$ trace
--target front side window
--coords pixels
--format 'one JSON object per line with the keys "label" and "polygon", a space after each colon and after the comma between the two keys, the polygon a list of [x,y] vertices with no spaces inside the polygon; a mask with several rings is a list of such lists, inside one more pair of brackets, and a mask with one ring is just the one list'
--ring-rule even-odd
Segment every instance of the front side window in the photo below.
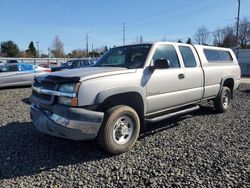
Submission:
{"label": "front side window", "polygon": [[184,63],[185,67],[196,67],[197,65],[194,55],[190,47],[186,46],[179,46],[179,49],[181,53]]}
{"label": "front side window", "polygon": [[157,60],[158,59],[165,59],[170,61],[170,67],[173,68],[179,68],[180,66],[179,60],[175,49],[174,46],[170,45],[159,45],[155,51],[154,55],[153,56],[153,61]]}
{"label": "front side window", "polygon": [[13,65],[9,66],[6,66],[1,68],[0,71],[1,72],[15,72],[19,70],[17,65]]}
{"label": "front side window", "polygon": [[74,61],[70,60],[72,61],[68,61],[64,63],[62,63],[62,66],[68,67],[71,66]]}
{"label": "front side window", "polygon": [[87,60],[83,60],[82,59],[81,64],[82,67],[89,66],[89,61]]}
{"label": "front side window", "polygon": [[81,61],[79,60],[75,61],[73,61],[71,67],[80,67]]}
{"label": "front side window", "polygon": [[125,46],[111,49],[93,66],[98,67],[124,67],[129,69],[138,68],[142,68],[145,63],[148,53],[152,45],[150,44],[142,44],[144,45],[139,45]]}

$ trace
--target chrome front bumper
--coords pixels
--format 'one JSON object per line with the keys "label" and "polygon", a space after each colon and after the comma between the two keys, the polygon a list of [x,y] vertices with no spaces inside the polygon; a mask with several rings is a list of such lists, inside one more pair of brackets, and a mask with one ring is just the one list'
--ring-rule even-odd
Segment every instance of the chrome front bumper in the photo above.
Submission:
{"label": "chrome front bumper", "polygon": [[36,105],[32,104],[31,109],[31,116],[33,123],[38,130],[46,134],[54,136],[61,137],[73,140],[91,140],[96,137],[103,120],[104,113],[100,112],[97,112],[79,108],[74,108],[58,105],[54,106],[51,111],[43,110],[39,109]]}

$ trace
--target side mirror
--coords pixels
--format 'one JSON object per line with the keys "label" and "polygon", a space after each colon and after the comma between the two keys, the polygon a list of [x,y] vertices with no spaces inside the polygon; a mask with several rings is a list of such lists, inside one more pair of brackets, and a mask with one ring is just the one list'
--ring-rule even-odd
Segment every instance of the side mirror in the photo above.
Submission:
{"label": "side mirror", "polygon": [[168,59],[156,59],[154,62],[154,67],[153,65],[154,69],[166,69],[171,67],[170,62]]}

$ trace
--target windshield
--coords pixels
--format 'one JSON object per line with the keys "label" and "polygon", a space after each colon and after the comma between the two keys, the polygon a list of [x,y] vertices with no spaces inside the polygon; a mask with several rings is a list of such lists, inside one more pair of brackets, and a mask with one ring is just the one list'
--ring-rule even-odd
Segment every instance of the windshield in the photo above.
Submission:
{"label": "windshield", "polygon": [[144,44],[142,45],[137,45],[120,47],[111,49],[93,66],[98,67],[123,67],[131,69],[138,68],[142,68],[144,64],[147,57],[149,51],[152,45],[148,44]]}

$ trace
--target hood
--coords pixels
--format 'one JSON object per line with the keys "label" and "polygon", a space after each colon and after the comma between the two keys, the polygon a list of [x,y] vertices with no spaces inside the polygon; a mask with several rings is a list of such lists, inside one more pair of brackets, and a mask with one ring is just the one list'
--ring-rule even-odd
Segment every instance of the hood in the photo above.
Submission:
{"label": "hood", "polygon": [[50,73],[45,76],[40,76],[36,79],[41,80],[45,80],[58,83],[67,82],[72,82],[83,81],[89,79],[105,76],[107,76],[119,74],[123,74],[132,73],[136,71],[135,69],[130,69],[119,67],[88,67],[86,68],[81,68],[68,70]]}

